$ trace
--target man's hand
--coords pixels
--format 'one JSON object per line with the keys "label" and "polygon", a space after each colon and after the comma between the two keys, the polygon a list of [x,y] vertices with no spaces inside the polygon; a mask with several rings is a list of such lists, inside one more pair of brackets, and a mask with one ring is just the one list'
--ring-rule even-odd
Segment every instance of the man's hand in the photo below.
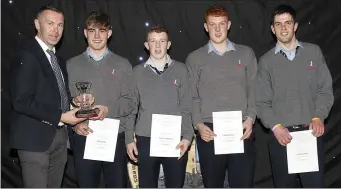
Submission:
{"label": "man's hand", "polygon": [[242,137],[241,136],[241,140],[243,140],[249,138],[252,133],[253,125],[253,121],[249,119],[246,119],[243,123],[243,127],[245,130],[245,131]]}
{"label": "man's hand", "polygon": [[289,143],[291,142],[292,138],[292,137],[289,132],[288,129],[280,125],[278,126],[276,126],[273,131],[274,134],[279,143],[283,146],[285,146]]}
{"label": "man's hand", "polygon": [[102,120],[107,117],[108,113],[108,107],[106,106],[100,105],[96,105],[92,107],[95,108],[93,109],[98,108],[100,111],[96,117],[90,118],[91,119],[96,120],[100,119],[98,120]]}
{"label": "man's hand", "polygon": [[62,113],[61,117],[60,122],[62,122],[66,124],[72,125],[76,125],[76,124],[85,120],[87,118],[77,118],[75,115],[75,114],[79,109],[80,108],[76,108],[72,110],[64,113]]}
{"label": "man's hand", "polygon": [[309,126],[309,128],[313,130],[312,132],[313,136],[318,137],[322,136],[324,133],[324,126],[323,122],[319,119],[315,119],[313,120],[312,120]]}
{"label": "man's hand", "polygon": [[209,127],[202,123],[198,123],[196,126],[196,127],[198,130],[202,139],[206,142],[208,142],[214,139],[214,136],[216,136],[215,132],[214,134],[213,132]]}
{"label": "man's hand", "polygon": [[178,145],[177,144],[176,149],[180,149],[180,157],[177,159],[179,159],[184,155],[188,148],[190,144],[190,143],[191,142],[186,139],[182,139]]}
{"label": "man's hand", "polygon": [[88,125],[85,121],[80,123],[78,123],[75,127],[74,125],[73,130],[79,135],[86,136],[90,133],[94,132],[93,131],[92,129],[88,127]]}
{"label": "man's hand", "polygon": [[127,145],[127,153],[130,159],[134,161],[134,162],[138,162],[137,161],[136,155],[138,155],[138,151],[136,145],[136,144],[137,143],[133,142]]}

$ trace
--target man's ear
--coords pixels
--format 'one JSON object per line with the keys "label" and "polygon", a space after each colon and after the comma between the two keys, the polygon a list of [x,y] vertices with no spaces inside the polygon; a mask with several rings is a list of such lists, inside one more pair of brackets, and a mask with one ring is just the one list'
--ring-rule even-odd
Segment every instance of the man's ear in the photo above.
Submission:
{"label": "man's ear", "polygon": [[144,42],[144,46],[145,46],[147,50],[149,50],[149,46],[148,42]]}
{"label": "man's ear", "polygon": [[108,39],[111,37],[112,33],[112,29],[109,29],[108,34]]}
{"label": "man's ear", "polygon": [[167,49],[169,49],[171,45],[171,41],[168,41],[167,45]]}
{"label": "man's ear", "polygon": [[87,39],[87,31],[88,30],[84,29],[84,35]]}
{"label": "man's ear", "polygon": [[295,21],[294,27],[294,31],[295,33],[298,27],[298,23],[296,22]]}
{"label": "man's ear", "polygon": [[271,25],[271,30],[273,34],[275,34],[275,30],[273,25]]}
{"label": "man's ear", "polygon": [[40,27],[39,20],[37,19],[34,20],[35,27],[37,30],[38,32],[40,29]]}
{"label": "man's ear", "polygon": [[208,27],[206,23],[204,23],[204,27],[206,31],[207,33],[208,31]]}
{"label": "man's ear", "polygon": [[231,26],[232,22],[229,20],[227,24],[227,30],[229,30]]}

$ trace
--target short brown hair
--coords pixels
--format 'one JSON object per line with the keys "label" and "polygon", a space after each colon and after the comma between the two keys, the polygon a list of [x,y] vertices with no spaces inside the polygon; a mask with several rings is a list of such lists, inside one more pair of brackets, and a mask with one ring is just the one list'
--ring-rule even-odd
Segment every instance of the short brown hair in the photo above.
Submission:
{"label": "short brown hair", "polygon": [[165,32],[167,35],[169,41],[169,37],[168,32],[166,28],[160,25],[155,25],[151,27],[150,28],[147,33],[146,38],[147,42],[148,40],[148,36],[149,34],[154,32],[159,33]]}
{"label": "short brown hair", "polygon": [[205,21],[207,21],[208,16],[219,17],[224,16],[228,17],[228,15],[226,9],[219,5],[213,4],[215,5],[213,5],[206,10],[205,15]]}
{"label": "short brown hair", "polygon": [[110,29],[111,29],[110,23],[110,19],[108,15],[106,13],[97,11],[92,11],[88,16],[85,23],[85,28],[87,29],[92,25],[97,28],[104,27]]}
{"label": "short brown hair", "polygon": [[64,15],[63,11],[56,6],[51,4],[46,5],[42,6],[36,14],[36,18],[38,18],[44,11],[49,10],[54,12],[59,13],[63,15]]}
{"label": "short brown hair", "polygon": [[270,23],[272,25],[274,24],[274,20],[275,16],[280,15],[287,13],[291,15],[294,21],[296,20],[296,12],[290,5],[286,5],[282,4],[283,5],[280,5],[274,8],[274,9],[271,14]]}

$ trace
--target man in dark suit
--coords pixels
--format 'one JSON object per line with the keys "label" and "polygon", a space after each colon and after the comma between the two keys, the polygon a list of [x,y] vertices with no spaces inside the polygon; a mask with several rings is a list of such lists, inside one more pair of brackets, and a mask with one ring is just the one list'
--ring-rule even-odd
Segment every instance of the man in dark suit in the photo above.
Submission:
{"label": "man in dark suit", "polygon": [[11,120],[11,147],[18,150],[19,157],[22,170],[23,184],[24,187],[61,187],[62,179],[67,158],[67,132],[66,125],[74,125],[83,120],[75,117],[75,113],[78,109],[69,111],[70,103],[70,93],[68,87],[68,78],[65,61],[55,55],[55,45],[58,43],[62,36],[64,21],[63,13],[57,8],[51,5],[47,5],[40,9],[34,22],[37,31],[37,35],[34,40],[30,41],[16,56],[12,65],[10,86],[13,109]]}

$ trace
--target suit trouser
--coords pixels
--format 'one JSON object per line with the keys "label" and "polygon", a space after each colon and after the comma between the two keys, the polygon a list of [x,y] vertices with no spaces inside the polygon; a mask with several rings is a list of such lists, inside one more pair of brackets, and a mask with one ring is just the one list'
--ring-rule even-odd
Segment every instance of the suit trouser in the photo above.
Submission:
{"label": "suit trouser", "polygon": [[142,188],[158,188],[158,183],[160,168],[160,164],[162,164],[165,178],[165,184],[167,188],[182,188],[184,184],[186,168],[188,156],[188,152],[185,153],[179,161],[177,157],[150,157],[150,137],[135,136],[137,140],[138,158],[138,165],[139,187]]}
{"label": "suit trouser", "polygon": [[270,156],[272,171],[275,187],[284,188],[288,187],[292,188],[296,186],[297,180],[297,176],[299,176],[301,183],[303,187],[315,187],[324,188],[324,158],[323,141],[323,137],[318,137],[317,140],[318,159],[319,163],[319,171],[315,172],[302,173],[296,174],[288,174],[288,169],[287,158],[286,147],[279,144],[279,143],[275,137],[272,132],[271,136],[272,134],[269,144],[269,148]]}
{"label": "suit trouser", "polygon": [[[199,132],[197,134],[197,146],[199,155],[199,159],[200,167],[203,179],[204,186],[207,188],[223,188],[225,179],[226,169],[228,172],[228,180],[230,187],[234,188],[251,187],[253,186],[254,169],[256,156],[255,152],[254,141],[254,136],[253,132],[249,138],[244,140],[244,153],[234,154],[215,155],[214,150],[214,141],[206,142],[201,139]],[[203,123],[206,125],[213,131],[213,123]]]}
{"label": "suit trouser", "polygon": [[62,127],[57,130],[55,136],[51,145],[47,151],[41,152],[33,152],[21,150],[18,150],[18,154],[22,171],[23,187],[44,188],[60,188],[61,186],[66,163],[67,161],[67,142],[68,136],[66,127]]}
{"label": "suit trouser", "polygon": [[73,151],[75,166],[75,172],[77,183],[80,188],[95,188],[99,186],[100,177],[102,168],[103,168],[104,176],[106,187],[111,188],[123,188],[127,187],[128,177],[127,167],[127,163],[128,159],[126,149],[124,132],[118,134],[114,162],[108,162],[98,161],[83,159],[84,154],[84,150],[86,138],[85,136],[81,136],[75,133],[74,133],[73,137],[74,147]]}

